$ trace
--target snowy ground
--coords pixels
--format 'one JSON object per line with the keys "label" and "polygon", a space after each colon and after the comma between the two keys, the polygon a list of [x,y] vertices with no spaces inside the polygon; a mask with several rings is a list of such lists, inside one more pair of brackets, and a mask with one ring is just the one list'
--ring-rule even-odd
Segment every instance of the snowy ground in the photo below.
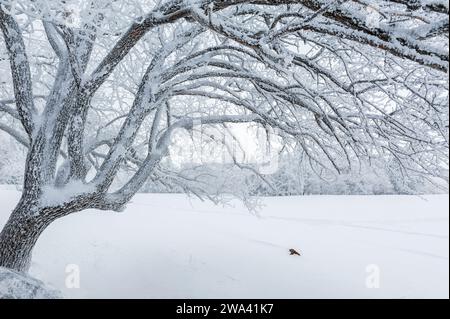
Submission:
{"label": "snowy ground", "polygon": [[[449,298],[449,226],[448,195],[419,197],[401,196],[390,197],[330,196],[278,198],[267,198],[258,216],[252,215],[238,203],[232,208],[218,207],[179,195],[138,195],[123,214],[90,211],[77,214],[58,221],[45,232],[36,248],[31,274],[61,290],[67,298],[333,298]],[[19,195],[15,190],[1,190],[0,227],[4,224]],[[67,272],[73,274],[69,264],[78,265],[80,272],[80,289],[69,289],[65,287]],[[375,282],[378,268],[380,288],[368,288],[366,284]],[[302,257],[289,256],[288,251],[292,247],[302,252]]]}

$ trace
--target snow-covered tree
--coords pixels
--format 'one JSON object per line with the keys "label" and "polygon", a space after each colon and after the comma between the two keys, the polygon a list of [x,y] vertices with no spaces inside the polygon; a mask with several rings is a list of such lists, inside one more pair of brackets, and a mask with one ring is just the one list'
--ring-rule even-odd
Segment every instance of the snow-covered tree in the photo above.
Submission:
{"label": "snow-covered tree", "polygon": [[[149,178],[176,186],[187,192],[213,199],[210,185],[194,174],[184,175],[172,169],[167,159],[174,134],[181,129],[195,136],[209,134],[199,126],[230,131],[230,125],[242,124],[276,133],[284,145],[300,147],[304,157],[317,174],[345,173],[363,164],[367,166],[373,161],[396,165],[399,176],[411,174],[448,180],[448,2],[440,0],[290,0],[159,0],[153,1],[131,0],[120,1],[98,0],[0,0],[0,26],[2,33],[0,52],[0,128],[28,149],[22,196],[0,235],[0,266],[20,271],[28,270],[33,247],[40,235],[50,223],[61,217],[90,208],[120,211]],[[239,162],[230,150],[232,169],[218,173],[236,175],[236,169],[251,171],[259,177],[258,171]],[[129,179],[122,185],[114,186],[119,173],[125,171]],[[218,144],[225,144],[223,140],[211,139]],[[214,187],[215,193],[220,195],[220,188]]]}

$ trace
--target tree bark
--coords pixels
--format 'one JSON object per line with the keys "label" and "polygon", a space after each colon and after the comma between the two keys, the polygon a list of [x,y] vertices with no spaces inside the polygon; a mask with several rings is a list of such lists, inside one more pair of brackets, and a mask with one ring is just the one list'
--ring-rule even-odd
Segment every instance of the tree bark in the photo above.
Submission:
{"label": "tree bark", "polygon": [[21,200],[13,212],[0,234],[0,266],[22,272],[27,272],[30,266],[32,251],[39,237],[46,228],[55,219],[38,215],[37,207],[34,205]]}

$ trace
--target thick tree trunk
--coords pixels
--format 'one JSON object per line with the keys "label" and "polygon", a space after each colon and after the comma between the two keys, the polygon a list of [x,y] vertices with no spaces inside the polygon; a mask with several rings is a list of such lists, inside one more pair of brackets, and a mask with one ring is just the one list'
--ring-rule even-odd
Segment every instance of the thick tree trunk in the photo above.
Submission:
{"label": "thick tree trunk", "polygon": [[21,200],[13,212],[0,234],[0,266],[22,272],[27,272],[29,268],[33,249],[40,235],[45,229],[54,219],[39,216],[35,206],[28,204]]}

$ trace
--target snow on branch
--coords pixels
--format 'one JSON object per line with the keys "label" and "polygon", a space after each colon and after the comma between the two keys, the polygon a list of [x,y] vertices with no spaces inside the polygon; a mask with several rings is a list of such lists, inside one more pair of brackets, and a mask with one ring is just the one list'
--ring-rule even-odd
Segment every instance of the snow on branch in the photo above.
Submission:
{"label": "snow on branch", "polygon": [[3,10],[5,9],[0,4],[0,27],[2,31],[9,57],[10,62],[17,108],[21,119],[22,124],[25,130],[30,137],[33,133],[34,127],[34,117],[36,114],[33,97],[30,68],[25,46],[22,36],[22,32],[19,26],[13,17]]}
{"label": "snow on branch", "polygon": [[[253,130],[275,131],[281,150],[296,149],[304,155],[304,162],[320,177],[357,171],[359,167],[381,162],[396,168],[403,179],[407,174],[437,178],[448,177],[448,33],[448,4],[437,0],[410,1],[268,0],[171,0],[159,2],[130,1],[121,6],[101,0],[74,12],[55,0],[46,8],[41,0],[20,2],[2,1],[0,20],[9,68],[0,61],[0,67],[11,73],[14,103],[1,102],[12,94],[7,79],[0,90],[0,128],[28,148],[24,196],[35,202],[40,198],[54,209],[60,203],[67,213],[91,207],[117,210],[124,206],[150,177],[167,173],[173,182],[177,175],[168,163],[174,132],[183,128],[195,136],[197,122],[226,131],[233,131],[228,127],[244,124]],[[255,173],[255,168],[241,163],[232,155],[233,168]],[[178,173],[180,185],[189,190],[189,176]],[[34,89],[46,96],[44,101],[32,99]],[[197,180],[191,183],[193,193],[202,193]],[[22,123],[28,138],[15,126],[18,119]],[[118,185],[119,176],[127,176],[125,184]]]}

